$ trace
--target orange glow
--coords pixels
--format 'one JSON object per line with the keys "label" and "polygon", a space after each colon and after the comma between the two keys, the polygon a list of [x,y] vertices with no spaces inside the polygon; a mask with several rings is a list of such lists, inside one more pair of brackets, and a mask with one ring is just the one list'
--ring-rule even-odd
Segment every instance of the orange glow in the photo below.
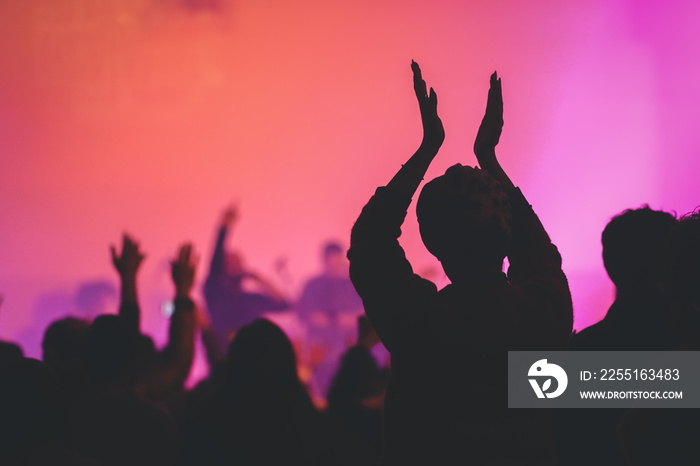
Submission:
{"label": "orange glow", "polygon": [[[700,8],[690,0],[654,7],[621,0],[585,2],[546,0],[526,2],[387,1],[383,2],[118,0],[6,0],[0,3],[0,217],[4,220],[0,244],[0,291],[6,298],[0,313],[0,338],[20,339],[28,355],[38,356],[39,340],[21,335],[49,324],[37,312],[38,297],[55,292],[73,293],[81,281],[102,278],[116,283],[107,248],[126,230],[139,239],[148,256],[141,273],[145,328],[162,342],[166,326],[158,311],[159,302],[171,294],[166,262],[182,241],[193,240],[202,254],[199,278],[203,281],[220,212],[231,200],[240,199],[242,219],[231,239],[255,270],[279,280],[292,296],[319,266],[319,246],[327,237],[347,240],[353,220],[376,187],[386,183],[421,141],[420,119],[412,91],[410,59],[420,63],[428,84],[436,89],[448,139],[427,176],[436,176],[455,163],[475,164],[470,148],[485,105],[489,74],[496,68],[503,79],[506,120],[500,151],[503,163],[535,207],[563,255],[574,295],[578,329],[598,320],[613,297],[600,258],[599,234],[610,217],[624,208],[650,203],[652,207],[685,212],[700,204],[696,173],[700,136],[688,126],[698,121],[700,47],[695,37]],[[418,272],[437,265],[421,245],[412,210],[404,229],[404,245]],[[275,276],[272,265],[280,255],[288,258],[290,281]]]}

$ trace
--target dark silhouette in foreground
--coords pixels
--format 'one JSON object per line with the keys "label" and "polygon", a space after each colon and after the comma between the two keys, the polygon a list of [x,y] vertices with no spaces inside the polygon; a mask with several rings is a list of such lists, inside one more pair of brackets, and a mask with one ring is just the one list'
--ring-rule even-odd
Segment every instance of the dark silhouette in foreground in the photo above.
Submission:
{"label": "dark silhouette in foreground", "polygon": [[[20,346],[14,343],[0,340],[0,371],[6,365],[10,365],[17,361],[21,360],[24,356],[24,352]],[[1,309],[4,299],[3,295],[0,294],[0,307]]]}
{"label": "dark silhouette in foreground", "polygon": [[366,316],[361,316],[358,320],[358,342],[343,355],[340,367],[334,378],[327,397],[328,403],[327,411],[341,421],[347,429],[357,436],[366,440],[376,449],[377,455],[381,452],[383,404],[386,387],[389,375],[389,369],[379,367],[371,352],[372,348],[380,342],[379,337]]}
{"label": "dark silhouette in foreground", "polygon": [[[617,427],[617,432],[623,457],[627,466],[649,466],[663,464],[687,466],[700,464],[700,450],[697,445],[700,434],[700,414],[697,409],[666,409],[630,409],[624,414]],[[666,267],[668,284],[673,303],[671,309],[683,343],[678,349],[688,351],[700,351],[700,215],[697,211],[681,218],[670,234]]]}
{"label": "dark silhouette in foreground", "polygon": [[90,387],[85,358],[86,353],[85,346],[86,336],[90,327],[89,322],[73,317],[67,317],[53,322],[45,332],[42,344],[44,363],[53,371],[57,378],[66,399],[65,402],[69,404],[87,395]]}
{"label": "dark silhouette in foreground", "polygon": [[[121,256],[112,247],[112,259],[121,281],[121,300],[119,312],[120,324],[124,326],[127,334],[133,341],[129,343],[134,361],[133,373],[136,377],[133,387],[134,393],[144,399],[159,403],[168,403],[171,399],[181,397],[184,390],[184,383],[188,376],[194,358],[195,314],[195,304],[191,297],[197,260],[191,243],[180,246],[176,259],[171,262],[171,276],[175,287],[174,310],[170,319],[168,343],[161,351],[157,351],[151,339],[140,332],[140,317],[141,311],[137,290],[137,274],[144,256],[136,242],[128,236],[124,234]],[[103,319],[109,316],[102,316],[97,319]],[[119,344],[127,344],[121,340]]]}
{"label": "dark silhouette in foreground", "polygon": [[119,315],[102,315],[92,323],[85,336],[85,362],[90,382],[91,393],[71,406],[67,413],[67,435],[70,448],[81,455],[97,460],[103,465],[142,464],[174,464],[177,453],[177,429],[173,417],[155,403],[167,403],[182,392],[192,362],[194,333],[194,303],[190,297],[193,286],[196,262],[191,244],[183,245],[172,263],[172,279],[175,286],[175,309],[171,319],[169,341],[163,351],[156,351],[151,339],[141,334],[139,328],[140,312],[136,290],[136,275],[143,257],[136,242],[125,235],[120,256],[113,248],[113,260],[122,282],[122,300]]}
{"label": "dark silhouette in foreground", "polygon": [[570,349],[595,351],[668,350],[678,347],[679,341],[673,332],[671,318],[668,308],[669,298],[663,283],[664,253],[668,238],[677,221],[673,215],[645,207],[623,211],[609,222],[602,234],[603,260],[607,272],[616,287],[616,298],[603,320],[583,330],[572,337]]}
{"label": "dark silhouette in foreground", "polygon": [[198,405],[184,422],[184,440],[180,464],[233,465],[301,465],[362,464],[371,457],[367,446],[350,441],[346,434],[326,416],[316,410],[297,374],[296,358],[290,341],[279,327],[266,319],[259,319],[240,329],[231,343],[222,371],[217,374],[218,378],[207,382],[206,393],[196,401]]}
{"label": "dark silhouette in foreground", "polygon": [[[608,224],[602,233],[603,259],[607,273],[616,287],[616,298],[603,320],[572,336],[570,344],[570,350],[589,351],[668,351],[678,348],[681,343],[670,307],[671,302],[664,281],[665,247],[676,220],[672,214],[644,207],[637,209],[629,209],[614,217]],[[622,454],[618,446],[617,427],[625,409],[560,409],[555,411],[557,443],[563,465],[623,465]]]}
{"label": "dark silhouette in foreground", "polygon": [[7,365],[22,359],[24,355],[22,350],[20,346],[14,343],[2,341],[0,341],[0,367]]}
{"label": "dark silhouette in foreground", "polygon": [[[494,153],[503,126],[501,83],[493,73],[486,112],[474,146],[481,169],[456,164],[424,187],[416,206],[421,235],[426,248],[438,258],[452,284],[439,291],[433,283],[414,274],[397,239],[412,197],[445,138],[443,126],[437,114],[437,96],[431,88],[429,95],[417,64],[413,63],[414,85],[423,123],[423,143],[385,187],[379,187],[353,226],[349,255],[351,279],[363,301],[366,313],[392,357],[392,373],[385,401],[385,440],[382,464],[510,464],[539,465],[554,464],[551,431],[544,410],[507,410],[507,350],[563,349],[571,332],[573,317],[568,283],[561,269],[561,257],[530,206],[502,169]],[[510,264],[507,276],[501,271],[506,254]]]}

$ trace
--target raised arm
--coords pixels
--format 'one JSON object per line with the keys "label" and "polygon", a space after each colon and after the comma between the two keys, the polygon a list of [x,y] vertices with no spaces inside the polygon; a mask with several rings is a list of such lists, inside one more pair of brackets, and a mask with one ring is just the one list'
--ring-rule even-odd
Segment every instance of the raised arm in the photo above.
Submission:
{"label": "raised arm", "polygon": [[410,199],[416,191],[430,164],[436,155],[444,140],[445,134],[442,122],[437,113],[437,95],[431,86],[429,95],[419,66],[416,62],[412,61],[414,89],[419,105],[423,129],[423,137],[421,145],[411,158],[406,162],[389,183],[387,187],[399,194]]}
{"label": "raised arm", "polygon": [[231,204],[224,212],[220,222],[214,251],[211,262],[209,273],[208,280],[215,279],[221,276],[225,273],[225,243],[227,236],[238,220],[238,206],[235,204]]}
{"label": "raised arm", "polygon": [[121,287],[121,298],[119,314],[131,329],[137,333],[140,333],[140,311],[138,299],[136,280],[138,271],[145,256],[140,250],[139,245],[134,239],[125,233],[122,239],[122,247],[121,254],[118,253],[114,245],[111,246],[111,250],[112,262],[120,277]]}
{"label": "raised arm", "polygon": [[539,341],[545,348],[548,342],[555,342],[562,348],[570,333],[573,321],[571,298],[567,280],[561,268],[561,257],[557,249],[551,241],[541,222],[519,189],[515,187],[497,159],[495,152],[495,148],[499,141],[503,126],[503,103],[501,82],[495,71],[491,76],[486,111],[475,141],[474,150],[481,168],[485,170],[500,183],[510,202],[512,217],[512,233],[508,253],[509,264],[508,277],[510,284],[518,287],[530,300],[530,311],[525,320],[533,329],[523,333],[522,327],[515,329],[514,334],[530,334],[532,341]]}
{"label": "raised arm", "polygon": [[428,93],[418,65],[412,61],[414,87],[420,110],[423,127],[423,139],[419,148],[395,175],[386,187],[380,187],[364,208],[353,227],[351,237],[351,247],[347,254],[350,261],[350,277],[363,302],[366,313],[387,349],[392,350],[405,320],[414,318],[414,311],[422,308],[437,292],[435,285],[415,275],[398,241],[405,216],[412,197],[444,140],[444,129],[437,112],[437,98],[433,89]]}
{"label": "raised arm", "polygon": [[192,244],[183,244],[179,249],[177,258],[172,263],[172,277],[175,288],[175,308],[170,323],[168,344],[160,354],[155,366],[149,374],[146,390],[151,399],[160,399],[173,390],[181,388],[188,376],[194,358],[195,304],[191,298],[191,293],[194,285],[195,271],[197,262]]}
{"label": "raised arm", "polygon": [[474,146],[474,151],[480,166],[484,169],[495,179],[500,183],[506,194],[510,194],[515,188],[513,184],[501,166],[495,154],[495,148],[499,141],[502,132],[503,124],[503,104],[501,80],[495,71],[491,76],[485,115],[479,128]]}

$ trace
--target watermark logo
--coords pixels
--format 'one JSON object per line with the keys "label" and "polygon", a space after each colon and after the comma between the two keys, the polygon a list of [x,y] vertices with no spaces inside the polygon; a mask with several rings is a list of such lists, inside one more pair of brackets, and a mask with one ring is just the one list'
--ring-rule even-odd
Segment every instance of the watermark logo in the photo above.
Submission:
{"label": "watermark logo", "polygon": [[[547,362],[547,359],[542,359],[535,362],[530,368],[528,372],[529,381],[538,398],[555,398],[561,395],[566,389],[568,382],[568,378],[566,372],[559,366],[555,364]],[[550,392],[549,391],[552,387],[552,379],[556,380],[556,389]],[[540,386],[539,380],[542,380],[542,385]]]}

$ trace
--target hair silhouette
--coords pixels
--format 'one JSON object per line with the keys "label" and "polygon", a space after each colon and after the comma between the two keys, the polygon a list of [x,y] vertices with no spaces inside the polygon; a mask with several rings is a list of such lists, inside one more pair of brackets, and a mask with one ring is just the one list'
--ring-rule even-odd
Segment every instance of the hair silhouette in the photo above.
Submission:
{"label": "hair silhouette", "polygon": [[86,335],[85,350],[85,359],[88,371],[95,384],[101,389],[111,384],[125,382],[132,385],[136,376],[135,369],[135,360],[139,335],[135,333],[120,316],[112,315],[100,315],[91,325]]}
{"label": "hair silhouette", "polygon": [[614,217],[607,225],[602,233],[603,259],[606,270],[611,279],[618,289],[625,291],[630,288],[638,289],[647,287],[658,288],[661,276],[664,248],[668,236],[677,221],[671,213],[653,210],[646,205],[638,209],[629,209]]}
{"label": "hair silhouette", "polygon": [[511,223],[510,205],[499,183],[484,170],[458,164],[449,168],[445,174],[434,179],[425,185],[418,200],[416,210],[422,239],[427,249],[443,263],[451,264],[458,262],[471,267],[496,264],[502,264],[507,252]]}
{"label": "hair silhouette", "polygon": [[266,319],[258,319],[239,330],[229,347],[226,364],[226,386],[233,400],[239,400],[246,406],[257,409],[271,409],[288,407],[295,403],[310,404],[310,399],[298,376],[294,350],[288,338],[278,326]]}

